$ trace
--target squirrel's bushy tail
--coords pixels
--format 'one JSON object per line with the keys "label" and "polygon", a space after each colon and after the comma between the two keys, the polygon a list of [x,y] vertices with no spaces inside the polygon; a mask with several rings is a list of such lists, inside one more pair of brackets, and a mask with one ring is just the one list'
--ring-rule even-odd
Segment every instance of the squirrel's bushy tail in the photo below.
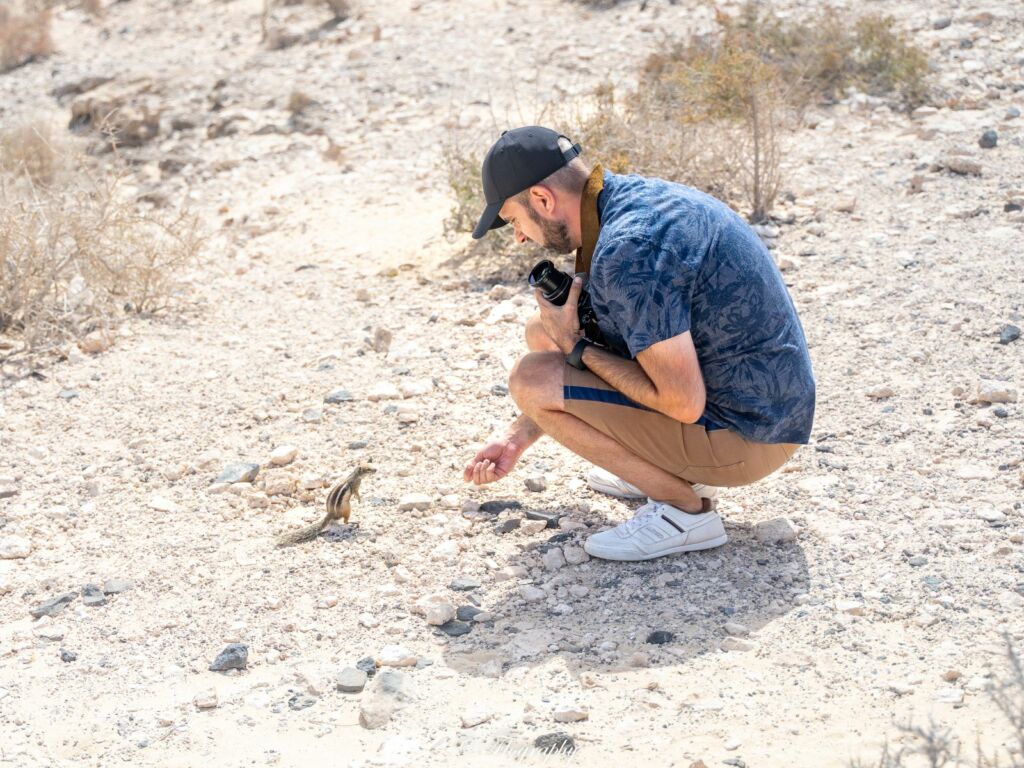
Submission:
{"label": "squirrel's bushy tail", "polygon": [[277,539],[277,547],[286,547],[314,540],[322,530],[326,521],[320,521],[309,525],[292,532],[284,534]]}

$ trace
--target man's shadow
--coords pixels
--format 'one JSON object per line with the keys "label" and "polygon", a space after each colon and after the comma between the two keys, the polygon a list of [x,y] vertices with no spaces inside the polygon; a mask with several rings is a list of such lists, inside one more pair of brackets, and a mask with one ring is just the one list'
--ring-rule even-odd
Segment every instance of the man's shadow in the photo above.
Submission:
{"label": "man's shadow", "polygon": [[[615,525],[620,520],[594,518],[588,528],[569,532],[546,528],[540,539],[524,544],[512,562],[530,564],[530,576],[497,583],[489,580],[466,597],[494,616],[492,621],[472,622],[469,633],[451,638],[444,655],[447,664],[465,674],[492,678],[522,666],[539,666],[558,657],[575,676],[588,671],[612,672],[641,667],[674,666],[705,653],[757,653],[757,633],[771,621],[799,607],[796,596],[808,591],[809,579],[804,551],[796,541],[776,544],[759,543],[750,524],[733,522],[725,515],[728,544],[712,550],[671,555],[643,562],[618,562],[596,559],[551,570],[536,566],[545,552],[554,547],[582,547],[585,538],[606,524]],[[545,591],[523,597],[531,586]]]}

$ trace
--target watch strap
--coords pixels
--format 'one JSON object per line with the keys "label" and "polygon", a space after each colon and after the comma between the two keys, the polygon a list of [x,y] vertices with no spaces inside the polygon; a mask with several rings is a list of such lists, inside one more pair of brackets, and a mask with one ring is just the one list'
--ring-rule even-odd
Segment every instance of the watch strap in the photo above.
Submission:
{"label": "watch strap", "polygon": [[581,358],[586,347],[590,346],[594,343],[585,338],[581,338],[575,345],[572,350],[566,358],[566,362],[571,366],[579,370],[583,371],[587,370],[587,367]]}

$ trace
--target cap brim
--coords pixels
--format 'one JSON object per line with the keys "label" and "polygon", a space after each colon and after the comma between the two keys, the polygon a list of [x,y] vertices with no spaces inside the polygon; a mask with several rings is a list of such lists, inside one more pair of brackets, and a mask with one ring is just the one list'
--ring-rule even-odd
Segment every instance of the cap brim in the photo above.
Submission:
{"label": "cap brim", "polygon": [[498,215],[504,201],[500,201],[486,206],[474,230],[472,235],[474,239],[480,239],[490,230],[505,226],[507,222]]}

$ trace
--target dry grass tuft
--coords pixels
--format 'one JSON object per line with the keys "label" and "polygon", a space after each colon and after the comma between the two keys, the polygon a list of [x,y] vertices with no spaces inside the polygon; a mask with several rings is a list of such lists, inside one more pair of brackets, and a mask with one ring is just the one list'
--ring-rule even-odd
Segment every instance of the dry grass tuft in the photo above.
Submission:
{"label": "dry grass tuft", "polygon": [[28,9],[18,12],[6,4],[0,6],[0,72],[6,72],[49,55],[53,52],[53,45],[50,31],[52,14],[49,9],[34,10]]}
{"label": "dry grass tuft", "polygon": [[[0,175],[0,334],[12,338],[2,346],[16,351],[0,356],[0,363],[22,362],[54,352],[69,341],[114,324],[126,313],[155,313],[169,306],[175,298],[182,271],[193,263],[201,244],[197,219],[184,209],[167,215],[142,209],[126,191],[128,172],[116,162],[114,173],[90,165],[90,160],[63,145],[41,140],[33,151],[4,152]],[[22,135],[47,136],[45,128],[24,126],[16,129]],[[0,135],[0,147],[19,146],[17,136]]]}

